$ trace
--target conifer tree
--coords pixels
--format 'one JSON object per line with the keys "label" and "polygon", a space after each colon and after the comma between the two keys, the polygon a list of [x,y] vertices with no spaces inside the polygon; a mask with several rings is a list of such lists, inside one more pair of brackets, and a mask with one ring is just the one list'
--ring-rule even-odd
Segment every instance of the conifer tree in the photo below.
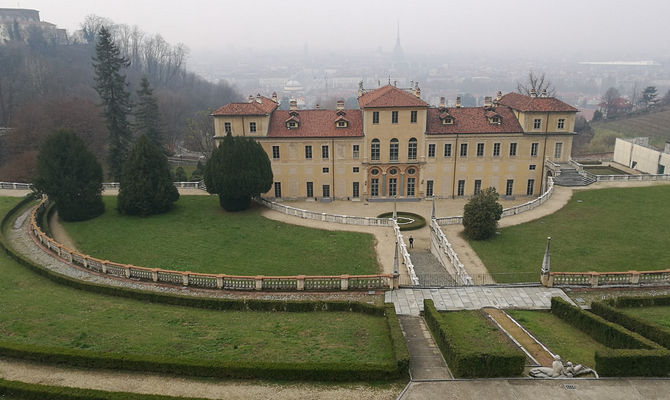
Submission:
{"label": "conifer tree", "polygon": [[134,114],[135,118],[135,130],[138,135],[145,134],[159,149],[164,149],[164,145],[162,127],[162,123],[157,100],[154,95],[148,79],[144,76],[141,81],[140,88],[137,92],[138,100],[136,105]]}
{"label": "conifer tree", "polygon": [[468,238],[476,240],[484,240],[490,238],[495,234],[497,227],[497,221],[501,218],[502,212],[502,205],[497,202],[498,198],[498,194],[494,187],[489,187],[471,198],[465,206],[463,217],[464,233]]}
{"label": "conifer tree", "polygon": [[47,138],[40,149],[37,160],[37,174],[34,185],[37,190],[48,195],[51,200],[55,202],[55,206],[61,218],[66,221],[78,221],[93,218],[103,213],[105,208],[101,197],[102,187],[102,168],[93,154],[89,151],[81,138],[73,132],[68,130],[59,130]]}
{"label": "conifer tree", "polygon": [[120,72],[129,66],[128,60],[121,56],[119,49],[113,41],[110,32],[103,26],[100,30],[96,47],[96,56],[92,59],[95,72],[95,88],[102,100],[103,113],[109,133],[109,144],[108,165],[111,177],[117,182],[120,177],[124,161],[128,150],[131,138],[130,126],[127,117],[131,110],[129,93],[127,89],[126,77]]}
{"label": "conifer tree", "polygon": [[172,208],[174,202],[179,199],[179,194],[172,181],[166,156],[161,150],[150,141],[146,135],[142,135],[137,140],[124,164],[120,182],[120,188],[117,200],[117,209],[124,214],[145,216],[167,212]]}
{"label": "conifer tree", "polygon": [[214,149],[205,167],[204,179],[208,192],[219,195],[219,200],[221,207],[228,211],[240,211],[249,208],[251,198],[266,192],[272,187],[273,177],[270,160],[260,144],[248,137],[233,136],[229,133],[222,141],[218,148]]}

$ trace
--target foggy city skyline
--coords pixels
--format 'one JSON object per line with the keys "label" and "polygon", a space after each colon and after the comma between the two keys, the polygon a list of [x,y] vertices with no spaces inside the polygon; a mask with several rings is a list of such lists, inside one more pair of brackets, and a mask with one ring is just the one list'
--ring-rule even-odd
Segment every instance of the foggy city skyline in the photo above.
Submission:
{"label": "foggy city skyline", "polygon": [[668,57],[670,45],[662,31],[669,6],[666,2],[655,0],[638,1],[633,8],[628,2],[602,0],[583,2],[577,0],[551,1],[514,0],[503,3],[491,1],[368,1],[360,2],[345,0],[326,2],[289,1],[284,2],[254,1],[237,2],[208,0],[194,2],[172,1],[135,1],[121,0],[113,2],[21,0],[1,0],[0,8],[24,8],[40,10],[41,19],[55,24],[72,34],[89,13],[107,18],[118,24],[136,25],[148,34],[161,34],[169,43],[184,43],[190,50],[190,61],[237,51],[254,51],[270,53],[278,51],[345,52],[357,53],[374,51],[391,52],[395,43],[398,24],[403,49],[406,54],[452,56],[461,54],[512,57],[578,58],[583,61],[656,59]]}

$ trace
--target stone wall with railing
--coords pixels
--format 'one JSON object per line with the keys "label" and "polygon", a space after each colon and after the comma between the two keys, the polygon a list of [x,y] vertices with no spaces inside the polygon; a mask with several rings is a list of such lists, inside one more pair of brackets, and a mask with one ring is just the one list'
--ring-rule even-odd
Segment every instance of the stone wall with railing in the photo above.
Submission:
{"label": "stone wall with railing", "polygon": [[543,285],[549,287],[590,287],[613,286],[623,286],[666,285],[670,284],[670,269],[665,270],[651,271],[602,272],[551,272],[547,275],[543,276],[541,280]]}
{"label": "stone wall with railing", "polygon": [[259,203],[273,210],[289,215],[295,216],[306,219],[310,219],[319,221],[336,223],[353,225],[374,226],[384,226],[393,227],[393,220],[389,218],[366,217],[324,213],[306,210],[288,206],[259,197],[254,199]]}
{"label": "stone wall with railing", "polygon": [[49,252],[71,263],[92,271],[113,277],[185,287],[206,289],[262,291],[332,291],[355,290],[386,290],[396,288],[398,284],[397,276],[390,274],[363,275],[311,276],[298,275],[294,276],[241,276],[222,274],[209,274],[149,268],[98,259],[78,252],[59,243],[44,233],[37,222],[47,207],[47,199],[43,199],[31,214],[30,227],[31,237],[45,249]]}
{"label": "stone wall with railing", "polygon": [[405,265],[410,281],[412,285],[419,285],[419,280],[416,274],[410,255],[404,242],[403,236],[398,225],[396,220],[390,219],[393,227],[396,239],[397,247],[402,257],[403,263]]}
{"label": "stone wall with railing", "polygon": [[0,189],[13,190],[32,190],[33,185],[29,183],[6,182],[5,182],[0,182]]}
{"label": "stone wall with railing", "polygon": [[436,219],[431,217],[430,226],[431,252],[433,253],[440,263],[453,278],[458,285],[473,285],[473,281],[470,275],[468,274],[458,256],[442,231]]}
{"label": "stone wall with railing", "polygon": [[[520,205],[515,206],[503,209],[501,217],[502,218],[519,214],[533,209],[543,204],[548,200],[549,200],[554,190],[553,177],[548,177],[548,181],[547,190],[539,197]],[[439,226],[462,224],[463,216],[451,216],[447,217],[434,218]]]}
{"label": "stone wall with railing", "polygon": [[[0,182],[0,189],[33,190],[33,184],[29,183],[3,182]],[[180,188],[200,189],[205,190],[204,181],[186,181],[184,182],[174,182],[175,187]],[[103,189],[120,189],[120,183],[116,182],[111,182],[109,183],[102,183]]]}

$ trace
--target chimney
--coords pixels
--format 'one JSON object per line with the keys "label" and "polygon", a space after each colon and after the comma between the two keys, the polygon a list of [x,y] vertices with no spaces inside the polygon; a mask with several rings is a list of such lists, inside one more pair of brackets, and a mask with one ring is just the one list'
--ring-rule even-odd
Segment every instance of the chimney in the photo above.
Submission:
{"label": "chimney", "polygon": [[336,107],[338,111],[344,109],[344,100],[337,100],[337,104]]}
{"label": "chimney", "polygon": [[670,142],[665,142],[664,153],[666,153],[670,154]]}
{"label": "chimney", "polygon": [[459,95],[456,99],[456,108],[461,108],[461,98]]}
{"label": "chimney", "polygon": [[318,109],[316,110],[320,109],[320,105],[318,103],[315,105],[315,109]]}
{"label": "chimney", "polygon": [[360,81],[359,82],[358,97],[361,97],[363,94],[363,82],[362,80]]}
{"label": "chimney", "polygon": [[277,95],[276,91],[272,93],[272,101],[276,103],[278,103]]}
{"label": "chimney", "polygon": [[297,100],[290,100],[289,105],[289,110],[297,110]]}
{"label": "chimney", "polygon": [[497,94],[496,98],[496,102],[499,102],[501,100],[502,96],[502,92],[500,91],[498,91]]}
{"label": "chimney", "polygon": [[441,108],[445,108],[446,106],[445,97],[440,97],[440,101],[439,106]]}
{"label": "chimney", "polygon": [[415,96],[418,98],[422,97],[421,96],[421,89],[417,86],[415,90]]}
{"label": "chimney", "polygon": [[261,102],[262,104],[262,101],[260,93],[258,93],[256,97],[256,102],[260,104]]}
{"label": "chimney", "polygon": [[251,103],[255,100],[254,99],[253,95],[249,95],[248,98],[248,102]]}
{"label": "chimney", "polygon": [[547,97],[547,92],[546,88],[543,88],[541,93],[541,97]]}
{"label": "chimney", "polygon": [[533,97],[537,97],[537,93],[536,93],[535,89],[531,89],[530,92],[530,96]]}
{"label": "chimney", "polygon": [[484,107],[487,108],[491,108],[492,106],[492,97],[490,96],[486,96],[484,99]]}

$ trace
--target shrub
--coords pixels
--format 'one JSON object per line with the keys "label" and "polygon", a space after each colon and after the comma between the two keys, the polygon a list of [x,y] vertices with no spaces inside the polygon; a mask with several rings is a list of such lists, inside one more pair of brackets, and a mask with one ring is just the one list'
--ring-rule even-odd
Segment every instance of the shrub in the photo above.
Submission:
{"label": "shrub", "polygon": [[105,208],[101,197],[102,187],[102,168],[93,154],[89,151],[81,138],[73,132],[68,130],[59,130],[50,136],[40,149],[37,161],[37,176],[34,182],[35,189],[48,195],[55,204],[61,218],[66,221],[80,221],[96,217],[102,214]]}
{"label": "shrub", "polygon": [[670,329],[659,325],[642,320],[622,312],[601,302],[593,302],[591,306],[591,311],[596,314],[610,321],[620,325],[649,339],[670,350]]}
{"label": "shrub", "polygon": [[409,367],[410,357],[405,338],[402,332],[398,318],[395,311],[395,307],[393,303],[385,303],[384,308],[385,316],[389,330],[393,350],[394,358],[395,359],[399,374],[404,377],[408,375]]}
{"label": "shrub", "polygon": [[174,181],[179,182],[183,182],[187,181],[187,177],[185,171],[183,167],[180,166],[176,168],[174,176]]}
{"label": "shrub", "polygon": [[495,234],[497,227],[497,221],[500,220],[502,213],[502,205],[497,202],[498,198],[498,194],[494,188],[490,187],[481,191],[476,195],[470,199],[464,208],[463,223],[465,235],[469,238],[475,240],[484,240],[490,238]]}
{"label": "shrub", "polygon": [[596,365],[595,366],[596,370],[600,376],[621,376],[625,377],[634,376],[663,377],[667,377],[670,373],[670,352],[666,350],[647,350],[610,349],[603,351],[596,351],[595,356]]}
{"label": "shrub", "polygon": [[142,135],[138,139],[124,165],[120,183],[120,188],[117,200],[117,206],[119,211],[124,214],[145,216],[167,212],[172,208],[173,203],[179,199],[179,194],[171,179],[167,159],[160,149],[151,142],[146,135]]}
{"label": "shrub", "polygon": [[[408,212],[404,212],[398,211],[397,214],[398,218],[404,217],[413,219],[414,221],[408,224],[399,224],[400,231],[407,231],[420,229],[426,225],[426,220],[420,215]],[[381,214],[376,217],[378,218],[393,218],[393,212],[387,212]]]}
{"label": "shrub", "polygon": [[654,306],[666,306],[670,305],[670,295],[664,295],[662,296],[625,296],[614,298],[608,299],[607,303],[617,308],[647,307]]}

